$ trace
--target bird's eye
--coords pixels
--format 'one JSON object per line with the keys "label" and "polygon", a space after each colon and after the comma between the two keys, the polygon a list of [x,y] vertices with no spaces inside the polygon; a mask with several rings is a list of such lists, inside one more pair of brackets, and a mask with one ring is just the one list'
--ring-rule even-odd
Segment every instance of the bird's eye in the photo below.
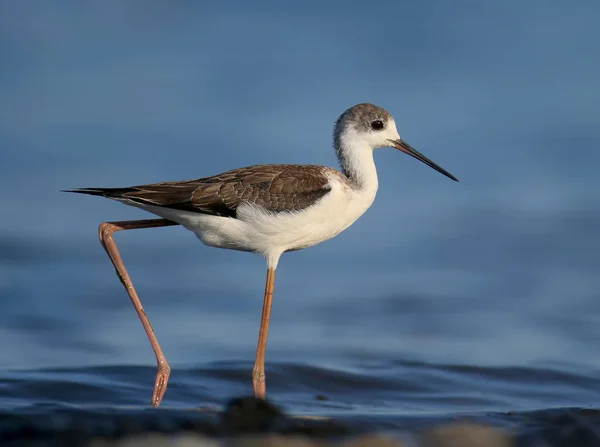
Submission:
{"label": "bird's eye", "polygon": [[382,130],[384,126],[384,123],[380,120],[376,120],[371,123],[371,125],[372,129],[377,130]]}

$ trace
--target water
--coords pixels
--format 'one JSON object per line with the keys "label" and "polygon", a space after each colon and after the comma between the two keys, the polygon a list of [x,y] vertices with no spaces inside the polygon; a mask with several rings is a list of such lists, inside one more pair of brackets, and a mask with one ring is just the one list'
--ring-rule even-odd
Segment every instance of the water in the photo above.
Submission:
{"label": "water", "polygon": [[[283,256],[278,272],[267,358],[268,396],[290,414],[330,415],[355,427],[370,420],[374,429],[411,429],[419,421],[452,420],[468,414],[529,435],[533,426],[551,429],[561,420],[576,433],[598,433],[599,372],[600,260],[599,102],[600,76],[596,2],[579,2],[576,6],[512,2],[474,6],[470,2],[388,3],[372,9],[359,2],[345,2],[343,7],[306,2],[293,8],[266,1],[230,9],[216,4],[72,6],[48,2],[31,7],[15,2],[0,5],[0,254],[0,407],[5,415],[45,418],[62,408],[80,414],[90,410],[101,422],[106,409],[145,414],[154,378],[154,359],[142,328],[97,239],[96,228],[100,221],[145,218],[146,214],[102,199],[58,193],[61,188],[122,185],[198,177],[245,165],[271,162],[336,164],[330,145],[332,122],[347,106],[369,100],[390,110],[404,139],[462,180],[457,184],[391,149],[375,154],[381,185],[375,204],[358,222],[340,236],[317,247]],[[164,404],[176,430],[181,410],[199,407],[221,409],[230,398],[248,394],[265,278],[265,261],[256,256],[207,248],[180,227],[120,233],[115,237],[173,371]],[[552,434],[545,443],[558,446],[561,438]]]}

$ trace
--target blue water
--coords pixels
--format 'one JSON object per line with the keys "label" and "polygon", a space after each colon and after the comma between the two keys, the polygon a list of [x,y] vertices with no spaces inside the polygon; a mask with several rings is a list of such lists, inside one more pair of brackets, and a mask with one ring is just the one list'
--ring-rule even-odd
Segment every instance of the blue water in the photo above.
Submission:
{"label": "blue water", "polygon": [[[294,413],[324,413],[314,395],[326,395],[336,414],[446,414],[599,407],[600,397],[599,316],[600,304],[600,150],[600,33],[596,24],[600,6],[595,2],[436,2],[307,2],[291,7],[270,0],[234,5],[216,2],[148,3],[4,2],[0,4],[0,270],[0,393],[4,410],[39,404],[147,405],[151,395],[155,361],[140,324],[95,234],[100,221],[146,218],[144,213],[107,200],[59,193],[59,189],[92,186],[116,186],[201,177],[244,165],[266,163],[315,163],[335,166],[330,136],[334,120],[347,107],[365,100],[383,106],[394,115],[402,138],[462,180],[457,184],[394,150],[377,151],[380,190],[372,209],[342,235],[317,247],[283,256],[278,271],[267,359],[268,396]],[[262,257],[208,248],[180,227],[120,233],[115,237],[174,373],[163,405],[178,408],[215,404],[248,392],[266,272]]]}

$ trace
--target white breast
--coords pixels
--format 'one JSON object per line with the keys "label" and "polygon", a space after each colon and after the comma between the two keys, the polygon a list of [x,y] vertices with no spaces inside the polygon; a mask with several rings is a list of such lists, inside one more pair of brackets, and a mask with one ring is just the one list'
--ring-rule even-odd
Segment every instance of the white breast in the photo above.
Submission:
{"label": "white breast", "polygon": [[237,218],[220,217],[178,210],[149,206],[146,210],[179,223],[196,234],[203,243],[210,246],[235,250],[255,252],[275,261],[284,251],[297,250],[309,247],[334,237],[347,228],[361,216],[373,203],[377,189],[377,183],[368,188],[354,189],[335,175],[330,175],[331,191],[312,206],[302,211],[295,211],[272,213],[257,205],[245,203],[237,208]]}
{"label": "white breast", "polygon": [[373,202],[376,191],[354,190],[333,176],[330,181],[331,191],[314,205],[302,211],[287,212],[274,214],[266,212],[252,205],[244,205],[238,209],[238,219],[248,225],[256,239],[261,241],[261,252],[279,248],[284,251],[301,249],[315,245],[335,236],[347,228],[366,211]]}

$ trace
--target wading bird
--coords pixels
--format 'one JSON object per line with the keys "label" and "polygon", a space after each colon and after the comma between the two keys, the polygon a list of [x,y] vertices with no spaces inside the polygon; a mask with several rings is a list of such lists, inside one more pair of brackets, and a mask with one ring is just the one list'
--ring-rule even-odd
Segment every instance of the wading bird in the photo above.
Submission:
{"label": "wading bird", "polygon": [[415,158],[455,181],[455,177],[427,158],[401,139],[392,116],[382,108],[367,103],[356,105],[346,110],[337,120],[334,130],[334,145],[341,171],[329,167],[314,165],[258,165],[236,169],[213,176],[192,180],[159,183],[119,188],[83,188],[66,191],[105,197],[139,208],[161,217],[160,219],[114,222],[105,222],[99,225],[100,241],[108,254],[139,316],[156,356],[158,368],[151,404],[158,407],[165,393],[170,373],[170,368],[129,276],[113,238],[113,233],[122,230],[181,225],[194,233],[207,246],[257,253],[265,257],[267,263],[266,284],[256,357],[252,378],[255,396],[264,399],[266,395],[265,357],[276,270],[280,257],[284,252],[298,250],[316,245],[337,235],[357,220],[373,203],[378,187],[378,180],[373,154],[376,148],[393,147]]}

